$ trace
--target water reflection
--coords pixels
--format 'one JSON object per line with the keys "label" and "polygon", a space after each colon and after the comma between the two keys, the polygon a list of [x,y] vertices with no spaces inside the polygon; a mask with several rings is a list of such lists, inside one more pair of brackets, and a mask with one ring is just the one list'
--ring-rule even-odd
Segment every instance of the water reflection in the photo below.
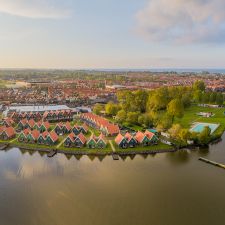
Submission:
{"label": "water reflection", "polygon": [[[181,150],[176,152],[170,153],[165,153],[166,156],[170,162],[178,164],[181,163],[185,163],[189,161],[190,153],[190,151],[195,152],[200,156],[206,156],[210,153],[210,148],[212,149],[217,147],[220,143],[216,145],[212,145],[209,149],[209,147],[200,148],[199,150]],[[87,157],[92,162],[96,159],[98,159],[100,163],[101,162],[106,158],[110,156],[104,155],[97,155],[99,156],[92,155],[88,155],[86,156],[82,155],[62,154],[57,154],[60,155],[64,155],[67,160],[69,161],[73,158],[74,158],[78,161],[82,159],[82,157]],[[40,157],[42,157],[46,158],[48,153],[39,151],[34,151],[22,149],[16,149],[23,155],[30,154],[28,155],[32,156],[37,153]],[[134,160],[136,156],[135,154],[129,155],[127,155],[123,154],[125,155],[120,155],[120,159],[125,162],[129,157],[130,160]],[[152,154],[140,154],[139,156],[144,159],[147,159],[148,157],[153,158],[157,157],[155,156],[158,155],[162,155],[159,153],[156,153]],[[15,149],[5,149],[7,150],[2,150],[2,152],[8,152],[13,150]]]}
{"label": "water reflection", "polygon": [[180,151],[170,153],[166,153],[166,156],[169,161],[170,162],[175,165],[180,165],[181,163],[181,165],[185,163],[188,163],[190,159],[190,152],[187,150],[178,150]]}
{"label": "water reflection", "polygon": [[[12,225],[16,224],[31,225],[59,225],[63,224],[68,225],[80,224],[85,225],[113,225],[117,224],[142,225],[150,224],[159,225],[169,225],[180,224],[184,225],[197,224],[212,225],[210,224],[223,225],[225,220],[225,171],[200,162],[197,158],[203,154],[209,158],[217,158],[221,161],[225,160],[224,142],[214,146],[210,146],[210,149],[202,149],[198,151],[180,151],[172,153],[149,155],[139,155],[121,156],[119,161],[113,161],[112,156],[90,156],[57,154],[54,158],[48,158],[45,152],[32,152],[16,149],[12,149],[8,151],[0,151],[0,225]],[[201,217],[201,224],[197,219]]]}
{"label": "water reflection", "polygon": [[209,147],[202,147],[204,148],[200,148],[197,152],[200,157],[207,157],[205,156],[209,155]]}

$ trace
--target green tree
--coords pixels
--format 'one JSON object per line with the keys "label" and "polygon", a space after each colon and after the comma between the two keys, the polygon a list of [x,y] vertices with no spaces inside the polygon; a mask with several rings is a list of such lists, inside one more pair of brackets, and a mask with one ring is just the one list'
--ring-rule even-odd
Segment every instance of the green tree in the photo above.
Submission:
{"label": "green tree", "polygon": [[211,103],[215,103],[216,101],[217,93],[215,92],[211,92],[210,95],[209,102]]}
{"label": "green tree", "polygon": [[184,107],[187,107],[191,105],[191,102],[192,98],[191,93],[184,93],[182,96],[181,100],[183,103]]}
{"label": "green tree", "polygon": [[131,91],[127,91],[127,90],[125,91],[119,91],[117,94],[117,99],[122,107],[126,112],[130,112],[135,110],[134,99],[135,99],[134,95]]}
{"label": "green tree", "polygon": [[168,131],[172,138],[177,139],[178,136],[182,129],[183,128],[179,125],[181,124],[173,124],[172,126]]}
{"label": "green tree", "polygon": [[145,124],[145,117],[142,113],[138,118],[138,124],[144,126]]}
{"label": "green tree", "polygon": [[191,138],[191,134],[189,130],[187,129],[181,129],[178,135],[180,140],[186,143],[188,139],[189,140]]}
{"label": "green tree", "polygon": [[167,100],[166,96],[162,95],[158,93],[156,93],[151,96],[150,94],[147,105],[148,111],[157,111],[163,109],[165,109],[167,105]]}
{"label": "green tree", "polygon": [[159,121],[158,126],[157,124],[157,129],[159,126],[161,131],[162,130],[170,128],[172,125],[172,117],[168,114],[167,113],[163,115]]}
{"label": "green tree", "polygon": [[133,93],[134,95],[133,104],[132,104],[133,106],[135,111],[139,111],[143,113],[146,111],[146,108],[148,96],[148,92],[144,90],[138,90]]}
{"label": "green tree", "polygon": [[138,118],[140,114],[137,112],[129,112],[127,113],[127,117],[126,121],[130,124],[134,125],[138,123]]}
{"label": "green tree", "polygon": [[172,116],[172,123],[174,119],[174,117],[178,117],[179,118],[183,117],[184,112],[184,108],[183,103],[180,99],[174,99],[171,101],[170,102],[167,107],[167,111],[170,116]]}
{"label": "green tree", "polygon": [[197,80],[199,81],[195,81],[195,83],[193,85],[193,89],[196,90],[205,91],[205,83],[203,81]]}
{"label": "green tree", "polygon": [[156,126],[157,126],[160,121],[161,117],[162,117],[160,113],[161,112],[151,111],[147,114],[150,120],[151,120],[155,127]]}
{"label": "green tree", "polygon": [[221,105],[223,105],[224,101],[224,97],[222,93],[217,93],[216,98],[216,102],[215,100],[216,104]]}
{"label": "green tree", "polygon": [[111,116],[115,116],[119,110],[120,108],[120,107],[112,102],[110,102],[106,104],[105,107],[105,111],[107,115]]}
{"label": "green tree", "polygon": [[100,113],[103,109],[103,106],[102,105],[97,103],[97,105],[96,103],[93,109],[93,112],[98,115],[100,115]]}
{"label": "green tree", "polygon": [[201,90],[195,90],[193,96],[194,103],[195,102],[199,103],[202,102],[203,94]]}
{"label": "green tree", "polygon": [[203,92],[202,98],[202,102],[205,103],[209,103],[210,101],[210,93],[206,92],[204,94]]}
{"label": "green tree", "polygon": [[199,135],[199,143],[203,145],[204,145],[208,144],[210,140],[211,130],[207,125],[206,128],[205,126],[203,130]]}
{"label": "green tree", "polygon": [[116,114],[116,118],[117,122],[121,122],[119,123],[125,122],[126,118],[127,115],[125,110],[121,109],[123,110],[118,111],[117,116]]}

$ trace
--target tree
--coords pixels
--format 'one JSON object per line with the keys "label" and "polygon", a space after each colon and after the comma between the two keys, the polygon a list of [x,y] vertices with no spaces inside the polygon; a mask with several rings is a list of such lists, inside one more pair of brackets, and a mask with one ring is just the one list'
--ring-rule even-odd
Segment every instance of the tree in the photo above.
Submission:
{"label": "tree", "polygon": [[171,136],[172,137],[176,139],[178,136],[182,128],[180,125],[181,124],[173,124],[173,125],[168,131]]}
{"label": "tree", "polygon": [[116,120],[121,123],[125,121],[126,119],[127,114],[126,114],[125,110],[121,109],[123,110],[118,111],[117,115],[116,116]]}
{"label": "tree", "polygon": [[191,134],[189,130],[187,129],[181,129],[178,135],[180,140],[184,142],[188,142],[186,141],[189,140],[191,136]]}
{"label": "tree", "polygon": [[199,140],[200,144],[204,145],[208,144],[210,140],[211,130],[207,125],[206,128],[205,126],[203,130],[199,135]]}
{"label": "tree", "polygon": [[184,107],[182,101],[179,99],[175,99],[171,101],[170,102],[167,107],[167,110],[168,114],[172,116],[172,121],[173,123],[174,117],[178,117],[179,118],[183,117],[184,111]]}
{"label": "tree", "polygon": [[105,109],[106,114],[110,116],[115,116],[119,110],[119,106],[113,103],[114,102],[110,102],[106,104]]}
{"label": "tree", "polygon": [[137,112],[129,112],[127,113],[127,117],[126,121],[131,124],[133,125],[138,123],[138,119],[139,113]]}
{"label": "tree", "polygon": [[135,108],[133,104],[134,102],[134,94],[130,91],[124,90],[126,91],[119,91],[117,94],[117,99],[122,107],[122,110],[123,108],[126,112],[130,112],[135,110],[132,108]]}
{"label": "tree", "polygon": [[96,103],[93,109],[93,112],[98,115],[99,115],[102,110],[103,110],[103,106],[102,105],[97,103],[97,105]]}
{"label": "tree", "polygon": [[153,94],[153,95],[149,97],[147,105],[148,111],[152,111],[150,110],[157,111],[163,109],[165,109],[167,105],[167,100],[166,96],[164,96],[158,93],[157,93]]}
{"label": "tree", "polygon": [[138,123],[139,125],[143,125],[144,127],[145,123],[145,118],[143,114],[139,116],[138,119]]}
{"label": "tree", "polygon": [[139,115],[138,120],[138,124],[143,126],[146,127],[152,127],[153,123],[152,119],[150,115],[151,114],[145,113],[147,114],[143,114]]}
{"label": "tree", "polygon": [[134,95],[133,106],[135,111],[139,111],[143,113],[146,111],[146,105],[148,97],[148,92],[144,90],[138,90],[133,93]]}
{"label": "tree", "polygon": [[168,114],[164,114],[160,120],[159,119],[159,124],[158,122],[157,129],[159,126],[161,130],[164,129],[162,130],[170,128],[172,125],[172,117]]}
{"label": "tree", "polygon": [[202,91],[198,90],[195,90],[193,96],[193,100],[198,103],[202,102],[203,96],[203,95]]}
{"label": "tree", "polygon": [[221,105],[223,105],[224,99],[224,98],[222,93],[217,93],[216,100],[216,104]]}
{"label": "tree", "polygon": [[202,98],[202,102],[205,103],[209,103],[210,99],[210,93],[206,92],[207,93],[203,93]]}
{"label": "tree", "polygon": [[199,81],[195,81],[195,83],[193,85],[193,89],[196,90],[205,91],[205,83],[203,81],[197,80]]}
{"label": "tree", "polygon": [[158,112],[154,111],[150,111],[148,114],[149,118],[156,127],[160,121],[161,117],[161,114]]}
{"label": "tree", "polygon": [[216,101],[217,93],[215,92],[211,92],[210,94],[210,98],[209,99],[210,103],[215,103]]}
{"label": "tree", "polygon": [[181,100],[182,100],[184,107],[187,107],[191,105],[191,100],[192,98],[191,93],[184,93],[182,96]]}

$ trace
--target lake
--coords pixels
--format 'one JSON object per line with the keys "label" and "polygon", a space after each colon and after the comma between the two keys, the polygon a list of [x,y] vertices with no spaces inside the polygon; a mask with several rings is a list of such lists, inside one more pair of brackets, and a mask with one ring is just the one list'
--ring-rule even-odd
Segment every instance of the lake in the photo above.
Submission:
{"label": "lake", "polygon": [[124,157],[118,161],[114,161],[108,156],[103,158],[83,156],[79,158],[71,157],[60,154],[48,159],[46,155],[41,155],[37,152],[20,151],[19,149],[11,149],[5,152],[0,150],[0,225],[119,225],[196,225],[225,225],[225,170],[205,163],[198,160],[199,156],[220,162],[225,164],[225,134],[222,142],[209,148],[193,152],[185,151],[145,156]]}

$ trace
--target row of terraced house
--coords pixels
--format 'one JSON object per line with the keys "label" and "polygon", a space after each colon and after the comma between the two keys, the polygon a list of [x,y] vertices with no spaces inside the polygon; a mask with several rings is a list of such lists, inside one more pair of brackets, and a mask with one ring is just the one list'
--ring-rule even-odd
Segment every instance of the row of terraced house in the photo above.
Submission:
{"label": "row of terraced house", "polygon": [[14,112],[9,116],[16,122],[18,122],[23,119],[27,119],[28,120],[33,119],[36,121],[42,120],[51,122],[66,121],[72,121],[73,119],[74,111],[69,109],[67,110],[56,110],[46,111],[42,113],[40,112]]}
{"label": "row of terraced house", "polygon": [[1,126],[0,127],[0,140],[8,140],[12,139],[16,137],[16,133],[14,128],[10,126],[8,127],[4,125],[3,125]]}
{"label": "row of terraced house", "polygon": [[119,134],[120,130],[118,125],[112,123],[108,120],[103,117],[96,115],[92,113],[84,113],[80,115],[80,119],[89,125],[89,126],[99,130],[104,134],[107,136],[117,136],[115,135]]}
{"label": "row of terraced house", "polygon": [[92,134],[88,139],[81,133],[77,135],[74,134],[74,133],[70,133],[72,134],[69,134],[67,138],[66,138],[64,142],[64,146],[69,148],[70,147],[74,147],[81,148],[85,146],[92,149],[101,149],[106,148],[107,144],[107,141],[105,137],[102,133],[98,136],[96,136]]}
{"label": "row of terraced house", "polygon": [[28,128],[31,129],[35,129],[41,132],[48,131],[50,129],[50,125],[48,121],[43,121],[41,120],[37,122],[36,123],[34,119],[26,120],[28,119],[22,119],[22,120],[18,122],[17,129],[17,131],[20,131]]}
{"label": "row of terraced house", "polygon": [[[107,140],[106,140],[104,135],[100,133],[99,137],[92,135],[88,139],[84,136],[88,133],[88,127],[85,123],[81,125],[74,124],[73,128],[69,122],[63,123],[61,122],[57,124],[54,129],[50,133],[49,130],[50,126],[48,122],[45,121],[41,123],[37,122],[35,123],[34,119],[28,120],[25,119],[19,122],[18,127],[22,130],[18,137],[18,141],[21,142],[34,144],[35,143],[42,145],[47,145],[49,146],[56,145],[59,139],[59,135],[63,135],[68,134],[64,141],[64,146],[69,148],[70,147],[81,148],[86,146],[89,148],[105,148],[107,144]],[[42,126],[37,126],[38,123]]]}
{"label": "row of terraced house", "polygon": [[35,143],[40,144],[47,145],[51,146],[56,144],[58,142],[59,138],[57,134],[56,134],[54,130],[50,132],[46,131],[45,130],[42,134],[39,130],[33,129],[35,130],[31,130],[28,128],[24,130],[19,134],[18,139],[19,142],[30,143],[34,144]]}
{"label": "row of terraced house", "polygon": [[120,132],[115,139],[115,141],[119,148],[133,148],[139,145],[142,146],[148,146],[157,144],[159,139],[158,138],[156,134],[148,130],[147,130],[144,132],[138,131],[136,134],[132,135],[132,134],[128,132],[124,135],[123,136]]}

